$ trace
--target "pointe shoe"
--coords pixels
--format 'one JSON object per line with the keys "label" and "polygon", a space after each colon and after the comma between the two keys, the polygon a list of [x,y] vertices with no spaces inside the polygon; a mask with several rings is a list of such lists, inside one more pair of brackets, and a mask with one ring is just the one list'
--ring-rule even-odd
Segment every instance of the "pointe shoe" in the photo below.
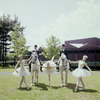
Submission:
{"label": "pointe shoe", "polygon": [[49,81],[49,86],[51,86],[51,83]]}
{"label": "pointe shoe", "polygon": [[85,90],[85,87],[83,87],[82,90]]}
{"label": "pointe shoe", "polygon": [[74,92],[77,92],[77,88],[75,86]]}
{"label": "pointe shoe", "polygon": [[27,85],[27,90],[29,90],[29,87]]}
{"label": "pointe shoe", "polygon": [[20,89],[23,87],[19,86],[19,90]]}
{"label": "pointe shoe", "polygon": [[75,92],[77,92],[76,88],[74,91]]}
{"label": "pointe shoe", "polygon": [[63,84],[61,84],[61,87],[63,87]]}

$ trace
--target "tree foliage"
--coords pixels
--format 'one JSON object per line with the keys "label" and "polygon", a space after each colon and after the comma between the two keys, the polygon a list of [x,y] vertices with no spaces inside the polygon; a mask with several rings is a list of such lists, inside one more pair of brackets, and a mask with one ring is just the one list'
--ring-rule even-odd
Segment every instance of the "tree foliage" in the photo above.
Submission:
{"label": "tree foliage", "polygon": [[11,43],[11,49],[13,49],[13,53],[11,54],[14,58],[14,56],[19,57],[17,56],[21,55],[25,56],[28,51],[28,46],[26,46],[26,39],[25,39],[23,34],[20,33],[22,32],[20,32],[17,24],[14,28],[13,26],[13,30],[15,31],[12,31],[11,36],[11,41],[12,45]]}
{"label": "tree foliage", "polygon": [[46,45],[47,43],[46,47],[42,47],[44,51],[44,52],[41,53],[45,56],[45,57],[50,59],[54,56],[56,58],[60,57],[59,56],[60,48],[61,44],[60,46],[60,40],[57,38],[53,36],[52,36],[48,39],[46,39]]}
{"label": "tree foliage", "polygon": [[1,57],[0,55],[2,62],[3,60],[3,66],[5,66],[7,58],[7,54],[9,50],[9,47],[7,47],[11,44],[9,42],[11,41],[10,37],[11,33],[11,31],[14,31],[13,27],[15,27],[17,25],[20,32],[23,34],[23,30],[26,28],[22,26],[21,25],[20,21],[18,21],[18,17],[16,16],[15,15],[13,20],[10,16],[11,15],[5,15],[4,13],[4,15],[0,17],[0,53]]}
{"label": "tree foliage", "polygon": [[[9,41],[11,41],[10,36],[12,31],[14,31],[13,26],[14,28],[17,24],[19,30],[21,33],[22,34],[23,34],[23,30],[26,28],[20,25],[22,24],[18,21],[18,17],[16,15],[13,20],[10,16],[11,15],[5,15],[4,13],[4,15],[0,17],[0,38],[1,48],[2,50],[0,51],[3,51],[3,54],[4,52],[6,56],[7,49],[6,50],[8,42]],[[6,52],[5,52],[5,51],[6,51]]]}
{"label": "tree foliage", "polygon": [[11,19],[10,15],[5,15],[5,14],[1,17],[0,18],[0,35],[6,35],[11,31],[13,31],[13,27],[16,25],[20,26],[19,27],[19,29],[22,33],[24,28],[25,27],[22,27],[20,22],[18,21],[18,17],[16,16],[15,15],[14,19]]}

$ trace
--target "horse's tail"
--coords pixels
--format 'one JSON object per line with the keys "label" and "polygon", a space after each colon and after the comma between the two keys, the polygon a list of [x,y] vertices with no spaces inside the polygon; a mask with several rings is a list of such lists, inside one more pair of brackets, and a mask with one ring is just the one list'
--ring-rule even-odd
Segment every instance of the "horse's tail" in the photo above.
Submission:
{"label": "horse's tail", "polygon": [[52,61],[54,61],[54,55],[51,60]]}

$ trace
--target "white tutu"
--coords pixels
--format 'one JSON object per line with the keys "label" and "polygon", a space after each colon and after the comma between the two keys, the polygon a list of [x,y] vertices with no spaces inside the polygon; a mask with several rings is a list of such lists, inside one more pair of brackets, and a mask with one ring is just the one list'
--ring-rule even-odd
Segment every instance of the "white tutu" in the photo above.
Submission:
{"label": "white tutu", "polygon": [[84,77],[92,75],[91,74],[88,70],[84,69],[83,68],[86,63],[80,60],[78,64],[78,68],[73,71],[72,74],[73,76],[78,77]]}
{"label": "white tutu", "polygon": [[56,68],[49,68],[51,69],[42,68],[42,71],[48,74],[49,75],[55,72],[56,72]]}
{"label": "white tutu", "polygon": [[[52,61],[48,61],[44,64],[43,65],[42,71],[50,75],[51,74],[55,72],[56,72],[56,64]],[[50,69],[45,68],[47,67],[47,63],[51,64],[50,65]]]}
{"label": "white tutu", "polygon": [[[20,61],[20,67],[16,69],[17,70],[12,73],[14,76],[27,76],[31,74],[28,71],[24,66],[25,65],[25,61],[24,60]],[[16,72],[16,71],[18,71]],[[17,73],[18,72],[18,73]]]}
{"label": "white tutu", "polygon": [[42,65],[45,67],[47,67],[47,63],[49,63],[51,67],[56,67],[56,64],[52,61],[48,61],[44,64]]}
{"label": "white tutu", "polygon": [[72,73],[73,76],[78,77],[86,77],[91,75],[91,74],[88,70],[79,68],[75,69]]}
{"label": "white tutu", "polygon": [[[26,68],[24,68],[18,67],[20,68],[16,69],[17,70],[13,72],[12,74],[15,76],[26,76],[30,75],[30,74]],[[16,71],[17,71],[19,72],[17,73]]]}

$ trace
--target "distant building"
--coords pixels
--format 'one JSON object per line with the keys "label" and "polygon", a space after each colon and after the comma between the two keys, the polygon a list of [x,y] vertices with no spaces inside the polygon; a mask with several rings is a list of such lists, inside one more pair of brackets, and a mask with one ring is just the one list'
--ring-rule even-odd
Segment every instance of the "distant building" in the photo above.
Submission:
{"label": "distant building", "polygon": [[41,46],[38,50],[40,52],[39,57],[42,61],[46,61],[50,59],[44,57],[42,54],[43,51],[44,53],[44,51]]}
{"label": "distant building", "polygon": [[91,64],[96,67],[96,65],[97,67],[99,62],[100,64],[100,39],[98,38],[93,37],[95,38],[91,38],[79,39],[75,40],[65,41],[66,47],[67,50],[68,48],[68,54],[69,52],[68,56],[70,59],[71,60],[76,60],[74,61],[82,59],[83,55],[87,55],[88,57],[88,62],[91,62],[95,64]]}

